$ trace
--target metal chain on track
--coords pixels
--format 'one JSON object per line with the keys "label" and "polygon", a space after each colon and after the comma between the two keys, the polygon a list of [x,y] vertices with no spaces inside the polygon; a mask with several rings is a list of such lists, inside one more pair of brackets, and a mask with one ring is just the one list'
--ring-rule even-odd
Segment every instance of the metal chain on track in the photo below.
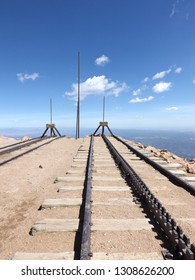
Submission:
{"label": "metal chain on track", "polygon": [[124,177],[129,184],[134,190],[134,191],[141,200],[145,202],[147,207],[153,215],[157,223],[166,236],[169,241],[171,242],[173,250],[173,259],[178,259],[195,260],[195,244],[190,244],[190,240],[183,232],[181,227],[177,226],[176,222],[166,210],[141,179],[125,160],[118,152],[105,135],[101,135],[111,153],[116,163],[119,167]]}

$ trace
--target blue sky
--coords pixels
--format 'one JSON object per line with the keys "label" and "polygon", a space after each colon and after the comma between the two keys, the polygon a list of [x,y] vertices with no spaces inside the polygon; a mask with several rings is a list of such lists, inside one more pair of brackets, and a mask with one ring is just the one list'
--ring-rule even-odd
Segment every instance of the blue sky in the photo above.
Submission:
{"label": "blue sky", "polygon": [[46,123],[50,121],[49,112],[49,103],[51,97],[53,102],[53,121],[57,127],[71,128],[75,126],[76,112],[75,104],[77,92],[77,55],[80,51],[81,66],[81,128],[96,128],[102,119],[102,99],[106,95],[106,112],[105,117],[111,128],[146,129],[164,129],[195,130],[195,0],[41,0],[0,0],[0,93],[1,97],[0,116],[0,128],[35,127],[45,127]]}

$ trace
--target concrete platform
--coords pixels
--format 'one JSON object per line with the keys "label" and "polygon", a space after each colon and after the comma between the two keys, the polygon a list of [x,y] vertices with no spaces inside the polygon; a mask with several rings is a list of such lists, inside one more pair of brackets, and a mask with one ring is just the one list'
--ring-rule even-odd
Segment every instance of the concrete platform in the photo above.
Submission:
{"label": "concrete platform", "polygon": [[82,174],[85,174],[86,170],[83,168],[78,170],[73,169],[68,171],[68,172],[65,173],[68,174],[75,174],[73,175],[80,174],[78,175]]}
{"label": "concrete platform", "polygon": [[97,170],[97,172],[103,170],[110,171],[114,171],[119,170],[116,165],[112,164],[112,165],[103,164],[99,165],[95,164],[96,165],[93,165],[92,171],[96,172]]}
{"label": "concrete platform", "polygon": [[168,163],[162,167],[166,168],[164,169],[172,170],[176,170],[176,169],[181,167],[182,165],[178,163]]}
{"label": "concrete platform", "polygon": [[[47,199],[42,203],[41,208],[42,209],[52,208],[57,207],[66,207],[81,206],[82,202],[82,199],[78,198],[70,199],[63,198],[61,199]],[[111,198],[103,201],[101,201],[97,200],[93,201],[92,205],[131,205],[135,205],[132,199],[126,198]]]}
{"label": "concrete platform", "polygon": [[135,204],[132,199],[126,198],[110,198],[102,201],[96,200],[93,201],[92,205],[117,205],[121,206],[122,205],[131,205],[135,206]]}
{"label": "concrete platform", "polygon": [[95,181],[123,181],[125,180],[121,177],[115,177],[117,178],[113,177],[109,177],[111,176],[107,177],[94,175],[93,174],[92,179]]}
{"label": "concrete platform", "polygon": [[92,190],[95,191],[103,191],[110,192],[108,191],[114,192],[112,191],[117,192],[125,191],[129,192],[129,187],[127,186],[122,187],[124,186],[92,186]]}
{"label": "concrete platform", "polygon": [[152,156],[154,155],[149,152],[142,150],[144,149],[139,149],[135,148],[137,151],[148,157]]}
{"label": "concrete platform", "polygon": [[149,224],[149,220],[145,219],[92,219],[92,222],[93,224],[91,228],[92,231],[115,231],[142,230],[151,230],[152,226],[153,225]]}
{"label": "concrete platform", "polygon": [[73,162],[84,162],[86,164],[87,163],[87,159],[85,158],[75,158],[74,157]]}
{"label": "concrete platform", "polygon": [[[151,230],[152,227],[147,219],[93,219],[92,221],[93,225],[91,227],[91,231],[113,231],[144,230]],[[46,232],[48,233],[57,232],[74,232],[78,231],[79,221],[79,219],[43,219],[45,220],[38,221],[35,223],[31,230],[31,235],[34,235]]]}
{"label": "concrete platform", "polygon": [[124,155],[132,155],[136,156],[134,153],[129,150],[125,151],[123,151],[119,154]]}
{"label": "concrete platform", "polygon": [[106,159],[107,160],[112,158],[110,154],[106,153],[106,156],[105,153],[99,154],[101,153],[97,154],[94,154],[93,152],[93,158],[94,160],[99,159]]}
{"label": "concrete platform", "polygon": [[170,170],[171,173],[179,177],[183,177],[188,175],[187,174],[185,171],[179,170]]}
{"label": "concrete platform", "polygon": [[41,209],[51,208],[58,207],[79,206],[81,206],[82,202],[82,198],[76,198],[72,199],[66,198],[61,198],[59,199],[48,199],[44,200],[44,201],[41,206]]}
{"label": "concrete platform", "polygon": [[192,177],[185,177],[184,180],[188,182],[195,182],[195,177],[193,176],[194,177],[190,176]]}
{"label": "concrete platform", "polygon": [[168,164],[167,161],[159,159],[160,160],[155,160],[156,164],[157,162],[158,164],[163,166],[163,167],[167,165]]}
{"label": "concrete platform", "polygon": [[34,226],[31,229],[31,235],[35,235],[41,233],[48,232],[52,233],[53,232],[75,232],[78,230],[79,223],[79,219],[43,219],[43,220],[35,222]]}
{"label": "concrete platform", "polygon": [[57,177],[54,182],[54,183],[59,182],[67,182],[80,181],[84,181],[85,180],[85,176],[74,176],[70,177],[67,176],[63,177]]}
{"label": "concrete platform", "polygon": [[195,187],[195,177],[184,177],[183,180],[184,180],[192,186]]}
{"label": "concrete platform", "polygon": [[154,161],[158,161],[161,160],[157,157],[152,155],[147,157],[149,158],[149,159]]}
{"label": "concrete platform", "polygon": [[120,171],[117,169],[116,168],[112,170],[104,169],[99,169],[95,168],[97,169],[93,169],[93,175],[96,176],[109,176],[107,175],[114,177],[120,176]]}
{"label": "concrete platform", "polygon": [[94,164],[97,163],[113,163],[113,159],[111,158],[107,159],[95,159],[93,160]]}
{"label": "concrete platform", "polygon": [[190,185],[195,188],[195,182],[189,182]]}
{"label": "concrete platform", "polygon": [[74,258],[74,252],[55,253],[30,253],[16,252],[13,257],[12,260],[73,260]]}
{"label": "concrete platform", "polygon": [[79,162],[73,162],[71,166],[71,168],[85,167],[86,167],[86,161],[84,162],[85,161],[81,161]]}
{"label": "concrete platform", "polygon": [[58,191],[58,192],[62,192],[71,191],[83,190],[84,187],[82,186],[63,186],[59,188]]}
{"label": "concrete platform", "polygon": [[130,154],[125,154],[125,158],[129,160],[141,160],[138,156]]}
{"label": "concrete platform", "polygon": [[115,167],[116,169],[116,164],[114,162],[110,163],[106,163],[102,162],[103,163],[99,162],[95,162],[92,164],[96,167],[94,168],[100,168],[98,167],[102,168],[106,168]]}

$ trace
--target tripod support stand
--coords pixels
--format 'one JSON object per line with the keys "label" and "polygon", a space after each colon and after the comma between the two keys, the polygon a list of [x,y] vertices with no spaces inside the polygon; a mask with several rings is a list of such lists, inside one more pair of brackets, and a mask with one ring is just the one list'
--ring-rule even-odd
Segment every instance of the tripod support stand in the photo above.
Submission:
{"label": "tripod support stand", "polygon": [[45,136],[49,128],[50,130],[50,137],[55,136],[57,136],[55,132],[55,130],[60,137],[61,135],[55,126],[55,124],[46,124],[46,128],[42,136],[40,137],[43,138]]}
{"label": "tripod support stand", "polygon": [[101,122],[100,122],[98,127],[93,134],[95,136],[97,131],[98,131],[101,126],[102,128],[102,134],[103,136],[104,132],[105,127],[108,129],[112,136],[113,134],[108,125],[108,122],[103,122],[105,121]]}

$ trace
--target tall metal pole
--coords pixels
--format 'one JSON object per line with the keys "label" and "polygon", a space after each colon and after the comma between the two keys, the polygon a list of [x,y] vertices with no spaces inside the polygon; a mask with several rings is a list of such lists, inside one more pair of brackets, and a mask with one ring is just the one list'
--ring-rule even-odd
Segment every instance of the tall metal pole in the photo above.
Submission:
{"label": "tall metal pole", "polygon": [[103,121],[104,123],[105,115],[105,95],[103,98]]}
{"label": "tall metal pole", "polygon": [[78,52],[78,138],[80,138],[80,52]]}
{"label": "tall metal pole", "polygon": [[[50,98],[50,124],[52,124],[52,98]],[[52,137],[53,130],[51,126],[50,131],[50,137]]]}
{"label": "tall metal pole", "polygon": [[50,122],[52,125],[52,98],[50,98]]}
{"label": "tall metal pole", "polygon": [[[103,98],[103,121],[104,123],[105,115],[105,95]],[[104,124],[102,127],[102,136],[104,133]]]}
{"label": "tall metal pole", "polygon": [[77,113],[76,128],[76,139],[79,138],[80,138],[80,52],[78,52],[78,91],[77,106]]}

